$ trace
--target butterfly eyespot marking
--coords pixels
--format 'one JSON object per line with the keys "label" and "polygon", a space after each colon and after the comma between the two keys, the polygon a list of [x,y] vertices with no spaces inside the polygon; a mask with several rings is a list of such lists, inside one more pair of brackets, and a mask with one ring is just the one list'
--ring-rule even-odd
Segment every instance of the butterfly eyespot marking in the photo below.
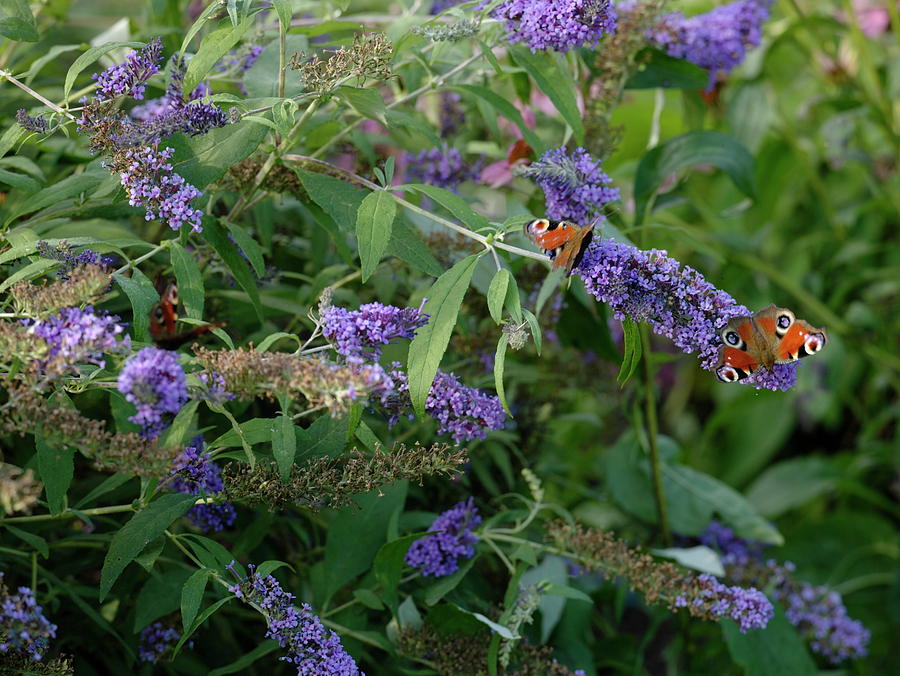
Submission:
{"label": "butterfly eyespot marking", "polygon": [[815,354],[823,348],[825,344],[825,338],[824,334],[818,333],[807,335],[804,341],[804,349],[809,354]]}
{"label": "butterfly eyespot marking", "polygon": [[795,317],[790,311],[784,310],[776,316],[775,325],[775,332],[778,337],[784,337],[795,321]]}
{"label": "butterfly eyespot marking", "polygon": [[154,310],[154,316],[156,320],[160,321],[163,319],[164,313],[162,306],[158,305],[157,305]]}
{"label": "butterfly eyespot marking", "polygon": [[715,372],[718,379],[723,382],[729,383],[736,382],[740,379],[740,375],[737,369],[729,365],[725,365],[718,368]]}
{"label": "butterfly eyespot marking", "polygon": [[731,346],[736,347],[740,345],[742,341],[737,331],[731,330],[725,332],[723,338],[725,343]]}

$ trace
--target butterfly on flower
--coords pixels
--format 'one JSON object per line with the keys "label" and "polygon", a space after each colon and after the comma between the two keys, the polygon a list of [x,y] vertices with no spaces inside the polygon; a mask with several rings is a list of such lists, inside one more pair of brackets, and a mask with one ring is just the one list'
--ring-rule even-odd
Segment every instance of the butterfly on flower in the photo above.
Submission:
{"label": "butterfly on flower", "polygon": [[196,326],[187,331],[179,333],[177,329],[179,296],[177,285],[173,282],[168,282],[160,294],[160,301],[154,304],[150,311],[150,333],[154,342],[158,347],[169,350],[174,350],[181,346],[214,329],[225,325],[222,321]]}
{"label": "butterfly on flower", "polygon": [[526,223],[524,227],[524,234],[540,248],[547,253],[555,267],[564,269],[567,276],[571,275],[572,271],[580,262],[592,238],[594,225],[596,221],[586,226],[580,226],[570,221],[556,221],[544,218],[539,218]]}

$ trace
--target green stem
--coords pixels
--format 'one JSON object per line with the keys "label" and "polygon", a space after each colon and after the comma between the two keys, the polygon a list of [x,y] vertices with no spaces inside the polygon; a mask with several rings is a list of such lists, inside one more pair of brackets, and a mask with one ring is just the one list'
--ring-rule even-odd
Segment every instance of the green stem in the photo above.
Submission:
{"label": "green stem", "polygon": [[645,403],[646,429],[647,433],[651,467],[651,477],[659,525],[663,542],[668,547],[671,543],[671,536],[669,528],[667,504],[665,498],[661,464],[658,441],[658,423],[655,396],[654,374],[651,359],[651,349],[648,329],[643,323],[640,330],[643,350]]}
{"label": "green stem", "polygon": [[77,513],[68,510],[55,515],[48,514],[14,517],[6,517],[0,518],[0,524],[11,523],[25,523],[64,519],[75,518],[80,518],[81,514],[92,516],[129,512],[134,510],[131,504],[95,508],[83,510],[77,510]]}
{"label": "green stem", "polygon": [[74,121],[75,117],[52,102],[20,81],[7,71],[0,69],[0,77],[4,78],[30,95],[45,105],[58,114],[63,115]]}

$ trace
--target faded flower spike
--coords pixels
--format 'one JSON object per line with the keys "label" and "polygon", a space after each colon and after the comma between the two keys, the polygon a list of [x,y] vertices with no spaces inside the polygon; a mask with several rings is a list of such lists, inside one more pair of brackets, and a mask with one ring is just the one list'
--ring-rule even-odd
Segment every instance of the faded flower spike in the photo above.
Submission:
{"label": "faded flower spike", "polygon": [[[685,353],[698,352],[702,368],[710,370],[716,367],[721,340],[719,330],[732,318],[752,314],[725,292],[717,289],[698,272],[668,256],[665,251],[655,250],[646,251],[609,239],[593,242],[588,248],[577,271],[584,281],[586,290],[613,309],[615,318],[647,322],[653,331],[670,339]],[[785,391],[796,385],[796,364],[776,365],[772,371],[763,370],[741,381],[759,388]]]}
{"label": "faded flower spike", "polygon": [[40,133],[45,133],[48,129],[48,122],[42,117],[29,115],[25,109],[22,108],[17,110],[15,118],[18,124],[25,130]]}
{"label": "faded flower spike", "polygon": [[419,308],[401,308],[376,302],[361,305],[359,309],[354,311],[331,305],[321,315],[323,336],[331,342],[338,353],[345,357],[363,357],[374,361],[381,357],[381,346],[393,343],[399,338],[412,339],[417,329],[427,324],[429,316],[421,311],[425,302],[425,298]]}
{"label": "faded flower spike", "polygon": [[760,45],[762,33],[761,26],[769,14],[770,0],[740,0],[716,8],[706,13],[687,18],[679,12],[668,14],[647,34],[651,42],[670,56],[686,60],[710,71],[710,85],[714,82],[719,72],[727,73],[743,61],[748,49]]}
{"label": "faded flower spike", "polygon": [[186,377],[175,353],[153,347],[148,347],[143,349],[125,363],[118,377],[118,390],[125,395],[126,400],[137,408],[137,413],[128,419],[142,427],[141,435],[148,439],[158,436],[169,424],[169,417],[177,414],[187,401]]}
{"label": "faded flower spike", "polygon": [[40,661],[49,647],[49,639],[56,637],[57,626],[48,621],[42,612],[42,607],[37,604],[32,588],[24,586],[18,587],[18,594],[10,594],[3,580],[4,573],[0,571],[0,654],[15,653],[25,654],[35,661]]}
{"label": "faded flower spike", "polygon": [[92,75],[98,86],[95,96],[99,100],[107,100],[122,96],[129,96],[138,100],[143,99],[146,83],[150,77],[159,71],[159,67],[162,56],[162,38],[156,37],[140,50],[131,52],[124,63],[112,67],[101,73]]}
{"label": "faded flower spike", "polygon": [[600,161],[593,158],[584,148],[578,147],[570,155],[564,146],[546,151],[538,160],[516,170],[516,174],[530,178],[543,189],[546,199],[546,217],[555,220],[571,220],[581,225],[587,225],[589,221],[601,214],[605,205],[620,198],[619,188],[611,187],[612,179],[602,170]]}
{"label": "faded flower spike", "polygon": [[250,577],[242,579],[236,574],[233,561],[227,568],[240,580],[238,584],[228,587],[231,592],[263,614],[268,626],[266,637],[277,641],[281,647],[288,649],[288,655],[278,658],[295,666],[298,674],[327,674],[337,676],[362,676],[354,660],[344,649],[338,635],[325,627],[309,605],[303,602],[299,608],[293,604],[294,595],[284,590],[276,578],[270,575],[264,577],[257,574],[254,565],[248,565]]}
{"label": "faded flower spike", "polygon": [[474,544],[480,539],[472,531],[481,523],[482,519],[472,497],[466,501],[462,501],[436,518],[428,530],[437,532],[426,536],[414,542],[407,552],[405,560],[407,564],[420,570],[424,576],[444,577],[458,570],[460,559],[471,559],[475,553]]}
{"label": "faded flower spike", "polygon": [[595,46],[603,35],[615,32],[616,16],[611,0],[505,0],[491,12],[491,17],[506,21],[507,39],[512,43],[523,42],[533,52],[550,49],[562,52],[585,45]]}

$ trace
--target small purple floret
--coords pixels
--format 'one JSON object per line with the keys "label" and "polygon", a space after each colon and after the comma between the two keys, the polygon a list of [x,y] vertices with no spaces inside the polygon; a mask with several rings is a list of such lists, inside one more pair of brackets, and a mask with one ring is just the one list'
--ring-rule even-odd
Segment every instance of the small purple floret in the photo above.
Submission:
{"label": "small purple floret", "polygon": [[107,70],[93,76],[98,85],[95,97],[99,100],[107,100],[122,96],[129,96],[139,100],[143,98],[146,83],[150,77],[159,71],[159,67],[162,56],[162,40],[158,37],[152,40],[140,50],[131,52],[124,63],[113,66]]}
{"label": "small purple floret", "polygon": [[523,42],[533,52],[551,49],[562,52],[585,45],[595,46],[603,35],[614,32],[616,28],[616,12],[610,0],[506,0],[491,12],[492,17],[506,22],[507,38],[511,43]]}
{"label": "small purple floret", "polygon": [[130,348],[130,336],[124,335],[120,341],[116,338],[124,333],[124,327],[119,322],[119,317],[101,311],[96,313],[91,305],[82,309],[75,307],[62,308],[58,313],[42,319],[33,319],[23,320],[23,324],[29,327],[30,332],[42,338],[48,344],[48,358],[58,358],[73,366],[80,363],[92,363],[102,367],[106,364],[102,358],[102,353],[120,353]]}
{"label": "small purple floret", "polygon": [[[203,452],[203,437],[198,435],[190,445],[185,447],[181,454],[176,458],[170,476],[174,477],[171,486],[176,492],[211,497],[225,489],[219,466],[212,462],[211,454]],[[232,525],[237,517],[233,506],[228,502],[192,506],[186,516],[194,526],[205,533],[220,531]]]}
{"label": "small purple floret", "polygon": [[[33,590],[25,586],[19,586],[16,594],[7,594],[0,599],[0,655],[9,652],[18,652],[26,654],[34,661],[41,661],[44,654],[49,648],[49,639],[56,637],[57,626],[48,621],[43,614],[41,606],[37,604]],[[4,577],[4,573],[0,572],[0,581]]]}
{"label": "small purple floret", "polygon": [[475,552],[474,545],[479,539],[472,531],[481,523],[482,519],[474,505],[474,501],[471,497],[466,501],[462,501],[436,518],[428,530],[437,532],[426,536],[414,542],[407,552],[405,559],[407,564],[420,570],[424,576],[444,577],[458,570],[460,559],[467,560],[472,558]]}
{"label": "small purple floret", "polygon": [[155,622],[142,630],[140,636],[139,657],[142,661],[154,663],[158,661],[166,651],[170,649],[179,639],[181,634],[172,627],[167,627],[161,622]]}
{"label": "small purple floret", "polygon": [[413,181],[444,188],[452,192],[456,193],[460,184],[473,179],[480,175],[481,162],[465,163],[458,149],[444,146],[423,150],[415,155],[407,152],[403,155],[408,163],[407,172],[409,179]]}
{"label": "small purple floret", "polygon": [[426,325],[430,316],[421,312],[421,308],[404,308],[373,302],[359,306],[359,310],[349,310],[332,305],[322,313],[322,334],[331,342],[337,352],[345,357],[362,357],[376,361],[381,355],[382,346],[393,343],[400,338],[413,339],[416,330]]}

